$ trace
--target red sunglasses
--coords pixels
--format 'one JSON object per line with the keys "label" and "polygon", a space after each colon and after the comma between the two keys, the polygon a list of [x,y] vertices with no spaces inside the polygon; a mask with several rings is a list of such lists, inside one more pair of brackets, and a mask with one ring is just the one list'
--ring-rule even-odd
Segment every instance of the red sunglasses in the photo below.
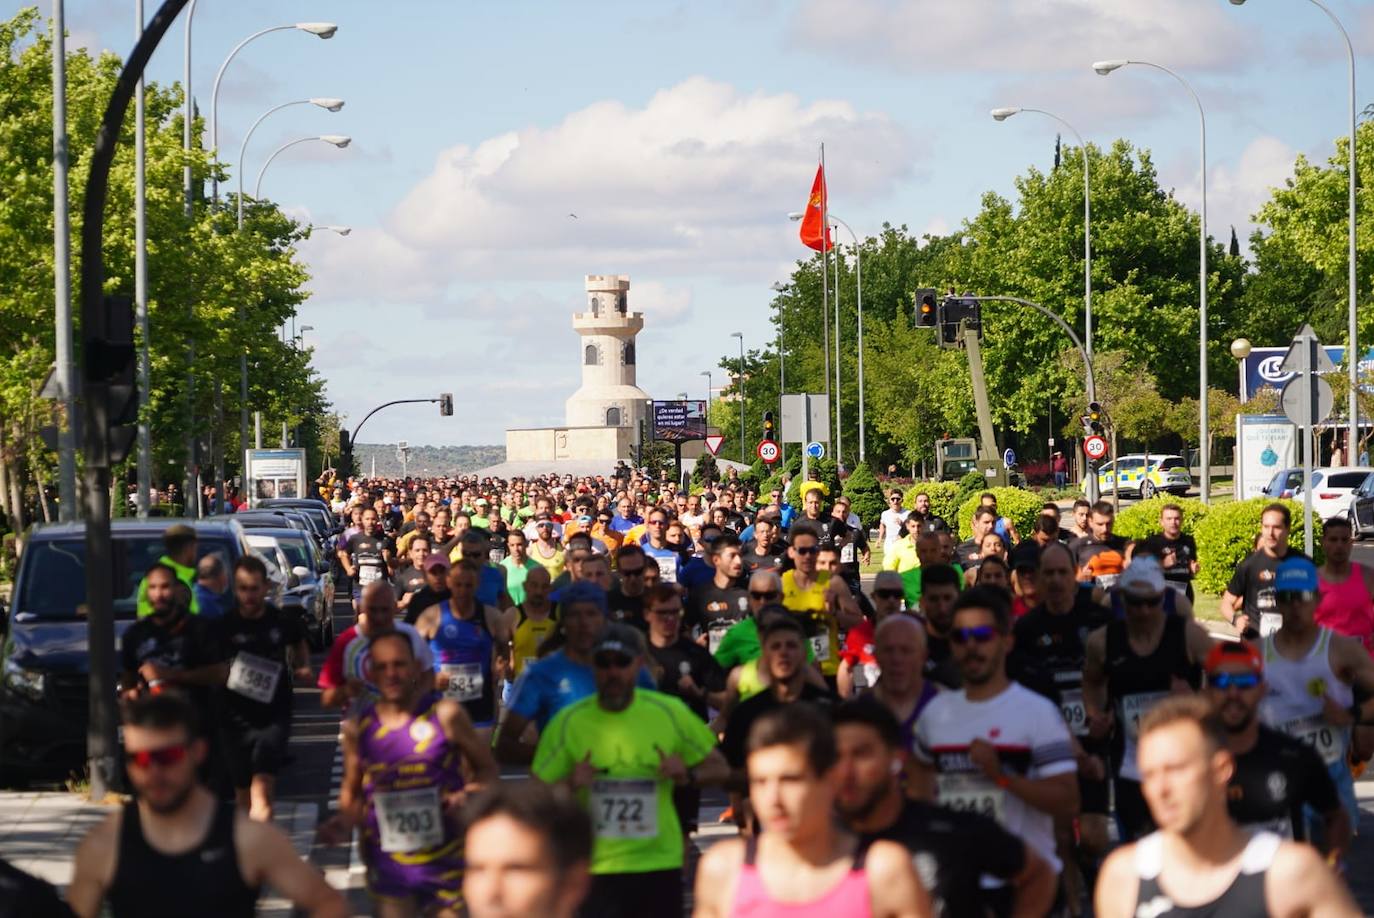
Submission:
{"label": "red sunglasses", "polygon": [[146,770],[154,764],[162,767],[169,767],[184,761],[188,752],[188,744],[178,744],[151,750],[144,750],[136,752],[126,752],[125,758],[127,763]]}

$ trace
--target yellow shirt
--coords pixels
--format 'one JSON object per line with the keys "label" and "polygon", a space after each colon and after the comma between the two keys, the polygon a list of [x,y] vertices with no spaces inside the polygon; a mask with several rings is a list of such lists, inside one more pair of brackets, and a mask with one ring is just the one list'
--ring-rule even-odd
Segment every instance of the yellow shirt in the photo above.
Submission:
{"label": "yellow shirt", "polygon": [[538,658],[539,649],[543,643],[558,627],[557,620],[552,615],[540,620],[526,618],[523,608],[519,612],[519,619],[513,635],[512,646],[515,675],[519,676],[528,664]]}
{"label": "yellow shirt", "polygon": [[810,641],[816,660],[820,663],[822,675],[834,676],[837,672],[839,659],[838,625],[833,615],[828,614],[825,593],[830,581],[830,573],[817,571],[813,584],[803,590],[796,584],[795,571],[789,570],[782,574],[783,597],[782,605],[800,617],[824,627],[825,631],[811,636]]}
{"label": "yellow shirt", "polygon": [[539,542],[529,544],[528,553],[529,557],[547,570],[551,579],[555,579],[565,570],[565,558],[563,550],[557,549],[551,557],[546,557],[542,552],[542,548]]}
{"label": "yellow shirt", "polygon": [[893,543],[890,551],[886,552],[883,561],[883,570],[894,571],[901,573],[920,567],[920,563],[913,540],[908,536],[903,536]]}

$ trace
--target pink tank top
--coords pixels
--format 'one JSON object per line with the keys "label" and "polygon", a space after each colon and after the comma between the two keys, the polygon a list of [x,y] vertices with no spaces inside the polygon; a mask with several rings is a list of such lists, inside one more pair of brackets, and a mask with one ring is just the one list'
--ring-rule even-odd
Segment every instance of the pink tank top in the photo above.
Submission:
{"label": "pink tank top", "polygon": [[1374,601],[1365,584],[1362,565],[1352,562],[1350,575],[1341,583],[1332,583],[1320,578],[1318,586],[1320,599],[1314,615],[1315,623],[1329,628],[1339,634],[1360,639],[1369,654],[1374,657]]}
{"label": "pink tank top", "polygon": [[872,913],[868,882],[864,870],[865,846],[856,852],[851,869],[835,886],[818,899],[808,903],[774,901],[766,891],[755,863],[758,842],[751,838],[747,843],[745,861],[739,878],[731,918],[842,918],[871,918]]}

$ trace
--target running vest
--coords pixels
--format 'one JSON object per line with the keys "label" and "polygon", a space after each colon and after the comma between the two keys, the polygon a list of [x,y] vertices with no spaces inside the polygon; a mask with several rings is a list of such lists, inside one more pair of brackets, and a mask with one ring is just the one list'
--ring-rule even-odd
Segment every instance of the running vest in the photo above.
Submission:
{"label": "running vest", "polygon": [[1340,634],[1359,639],[1370,654],[1374,657],[1374,600],[1365,584],[1362,565],[1352,562],[1350,573],[1344,581],[1333,583],[1320,578],[1318,585],[1320,600],[1314,614],[1315,621],[1320,625],[1330,628]]}
{"label": "running vest", "polygon": [[1252,836],[1242,854],[1239,873],[1229,887],[1217,898],[1198,906],[1179,906],[1160,887],[1158,879],[1163,867],[1163,837],[1155,832],[1136,843],[1135,864],[1139,878],[1135,918],[1252,918],[1268,915],[1264,891],[1265,876],[1281,844],[1281,839],[1272,833],[1260,832]]}
{"label": "running vest", "polygon": [[829,572],[816,572],[814,580],[808,588],[802,589],[796,584],[795,571],[786,571],[781,576],[783,591],[782,604],[801,619],[808,636],[815,662],[819,663],[823,675],[834,676],[838,670],[838,625],[833,616],[827,615],[826,591],[831,576]]}
{"label": "running vest", "polygon": [[1112,620],[1106,625],[1106,660],[1109,699],[1114,706],[1117,720],[1117,733],[1121,743],[1118,776],[1133,781],[1141,780],[1136,761],[1136,748],[1140,722],[1157,703],[1171,693],[1173,677],[1183,678],[1196,688],[1197,682],[1196,666],[1189,662],[1186,640],[1186,620],[1176,615],[1164,616],[1164,625],[1158,645],[1153,652],[1141,658],[1130,646],[1126,621]]}
{"label": "running vest", "polygon": [[488,725],[494,718],[494,691],[492,675],[493,638],[486,628],[485,609],[480,603],[476,605],[476,615],[470,621],[453,615],[451,599],[440,602],[440,623],[430,642],[436,671],[449,673],[449,681],[445,696],[463,703],[476,726]]}
{"label": "running vest", "polygon": [[834,886],[819,898],[808,903],[774,901],[767,891],[756,866],[757,840],[751,837],[746,844],[745,860],[741,870],[730,915],[734,918],[844,918],[869,918],[872,914],[870,894],[864,864],[868,847],[862,846],[856,851],[850,871]]}
{"label": "running vest", "polygon": [[1332,630],[1321,626],[1311,649],[1302,659],[1295,661],[1283,656],[1274,645],[1274,634],[1264,638],[1262,645],[1265,663],[1266,694],[1261,704],[1261,717],[1266,724],[1304,741],[1318,753],[1328,767],[1343,762],[1350,735],[1349,727],[1334,727],[1323,717],[1323,695],[1328,695],[1344,709],[1353,704],[1353,692],[1349,685],[1339,680],[1331,669],[1329,653]]}
{"label": "running vest", "polygon": [[209,830],[201,843],[180,854],[170,855],[155,850],[144,838],[138,804],[132,801],[124,806],[119,837],[116,870],[107,898],[113,918],[175,918],[191,912],[206,916],[255,916],[259,889],[248,886],[243,880],[234,844],[235,805],[231,802],[218,802]]}
{"label": "running vest", "polygon": [[547,638],[558,629],[558,623],[551,606],[548,616],[541,620],[528,619],[522,604],[518,612],[518,622],[513,635],[512,644],[515,672],[517,677],[522,673],[527,665],[538,658],[540,648]]}

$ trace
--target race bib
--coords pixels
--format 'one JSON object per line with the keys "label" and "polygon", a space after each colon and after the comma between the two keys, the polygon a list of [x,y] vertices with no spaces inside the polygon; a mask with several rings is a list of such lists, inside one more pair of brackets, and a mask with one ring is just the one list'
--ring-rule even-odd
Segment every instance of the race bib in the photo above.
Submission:
{"label": "race bib", "polygon": [[840,558],[841,563],[853,563],[855,560],[855,547],[853,543],[848,543],[841,547]]}
{"label": "race bib", "polygon": [[1262,612],[1275,609],[1277,605],[1276,598],[1276,591],[1272,588],[1262,588],[1256,592],[1256,608]]}
{"label": "race bib", "polygon": [[1061,694],[1060,709],[1071,733],[1076,736],[1085,736],[1088,732],[1085,704],[1082,689],[1064,690]]}
{"label": "race bib", "polygon": [[445,835],[437,787],[379,793],[372,797],[380,833],[381,851],[391,853],[407,853],[435,847],[443,843]]}
{"label": "race bib", "polygon": [[980,774],[942,774],[938,776],[938,789],[939,803],[954,810],[976,813],[1003,823],[1005,813],[1005,791]]}
{"label": "race bib", "polygon": [[1158,692],[1146,692],[1127,695],[1120,700],[1121,720],[1126,737],[1133,742],[1138,738],[1140,721],[1159,701],[1167,697],[1170,693],[1162,691]]}
{"label": "race bib", "polygon": [[1096,581],[1098,585],[1105,590],[1109,590],[1115,587],[1120,577],[1120,574],[1100,574],[1096,576]]}
{"label": "race bib", "polygon": [[708,650],[713,656],[733,622],[728,625],[716,626],[714,625],[708,628]]}
{"label": "race bib", "polygon": [[240,651],[235,657],[231,665],[226,685],[229,690],[260,703],[270,703],[275,695],[282,671],[282,663]]}
{"label": "race bib", "polygon": [[677,572],[676,568],[677,564],[675,557],[655,557],[653,558],[659,569],[661,582],[672,584],[677,582]]}
{"label": "race bib", "polygon": [[1260,633],[1262,638],[1269,636],[1281,629],[1282,625],[1282,617],[1280,613],[1270,612],[1261,612],[1260,621]]}
{"label": "race bib", "polygon": [[597,837],[609,839],[650,839],[658,836],[656,783],[650,779],[637,780],[604,779],[593,782],[590,793],[590,805]]}
{"label": "race bib", "polygon": [[456,664],[441,664],[440,671],[448,675],[448,680],[444,693],[448,698],[461,702],[475,701],[482,697],[484,679],[480,663],[460,663]]}
{"label": "race bib", "polygon": [[1320,714],[1285,722],[1280,728],[1287,734],[1301,740],[1314,749],[1328,766],[1344,760],[1346,737],[1346,730],[1332,725]]}
{"label": "race bib", "polygon": [[381,573],[380,568],[370,565],[367,565],[358,567],[358,581],[361,586],[365,586],[380,579]]}
{"label": "race bib", "polygon": [[829,660],[830,656],[830,643],[828,634],[819,634],[809,638],[813,653],[816,662],[824,662]]}

